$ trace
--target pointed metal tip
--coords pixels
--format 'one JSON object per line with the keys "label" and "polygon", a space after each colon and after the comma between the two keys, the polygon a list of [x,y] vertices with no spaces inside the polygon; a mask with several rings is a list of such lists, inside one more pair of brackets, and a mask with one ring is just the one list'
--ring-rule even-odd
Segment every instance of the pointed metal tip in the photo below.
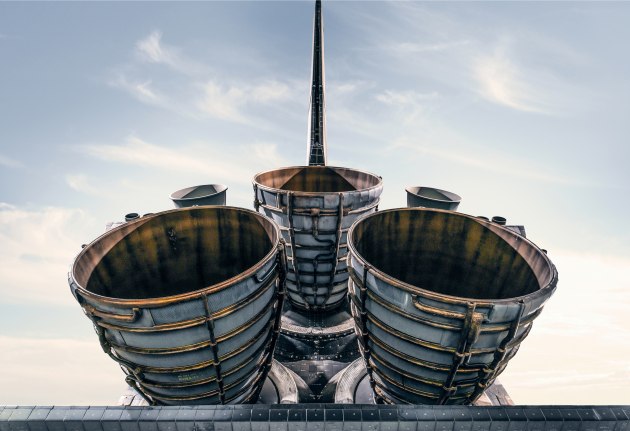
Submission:
{"label": "pointed metal tip", "polygon": [[309,165],[327,165],[326,125],[325,110],[325,86],[323,32],[323,24],[321,10],[321,0],[316,0],[315,7],[313,38],[312,78],[309,113],[309,129],[307,155]]}

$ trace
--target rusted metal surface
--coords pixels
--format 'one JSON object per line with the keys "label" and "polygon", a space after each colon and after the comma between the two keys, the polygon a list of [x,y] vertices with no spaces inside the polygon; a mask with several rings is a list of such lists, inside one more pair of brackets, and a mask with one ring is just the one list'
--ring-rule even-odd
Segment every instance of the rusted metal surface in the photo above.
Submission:
{"label": "rusted metal surface", "polygon": [[154,404],[218,404],[246,402],[257,398],[268,371],[280,324],[286,263],[284,244],[276,225],[253,211],[228,207],[217,206],[173,210],[138,219],[113,229],[86,246],[76,258],[69,275],[69,286],[85,313],[93,322],[103,349],[127,373],[127,382]]}
{"label": "rusted metal surface", "polygon": [[348,265],[351,277],[349,288],[358,336],[372,386],[379,400],[392,403],[439,404],[469,404],[475,401],[503,370],[531,329],[533,321],[540,313],[544,304],[555,290],[558,278],[556,269],[544,252],[525,238],[501,226],[471,216],[440,210],[414,208],[383,211],[366,217],[353,226],[348,235]]}
{"label": "rusted metal surface", "polygon": [[172,193],[170,197],[176,208],[206,205],[226,205],[227,186],[219,184],[209,184],[185,188]]}
{"label": "rusted metal surface", "polygon": [[288,268],[287,281],[288,298],[293,306],[311,311],[321,311],[338,307],[343,301],[347,291],[348,274],[346,264],[346,234],[353,222],[365,215],[376,211],[382,189],[382,179],[376,175],[348,168],[311,166],[300,166],[278,169],[257,174],[253,181],[255,198],[254,203],[256,209],[274,220],[280,227],[283,237],[287,243]]}
{"label": "rusted metal surface", "polygon": [[458,207],[461,201],[461,197],[454,193],[448,191],[430,187],[416,186],[406,188],[407,196],[407,207],[424,207],[429,208],[450,210],[455,211]]}

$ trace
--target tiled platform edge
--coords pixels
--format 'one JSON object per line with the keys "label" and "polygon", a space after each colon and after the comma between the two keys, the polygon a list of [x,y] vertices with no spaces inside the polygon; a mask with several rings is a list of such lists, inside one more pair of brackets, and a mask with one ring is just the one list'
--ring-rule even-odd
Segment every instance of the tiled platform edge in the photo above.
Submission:
{"label": "tiled platform edge", "polygon": [[251,431],[382,431],[630,431],[630,406],[519,406],[497,407],[354,405],[327,404],[297,404],[285,405],[200,406],[196,407],[72,406],[0,406],[0,431]]}

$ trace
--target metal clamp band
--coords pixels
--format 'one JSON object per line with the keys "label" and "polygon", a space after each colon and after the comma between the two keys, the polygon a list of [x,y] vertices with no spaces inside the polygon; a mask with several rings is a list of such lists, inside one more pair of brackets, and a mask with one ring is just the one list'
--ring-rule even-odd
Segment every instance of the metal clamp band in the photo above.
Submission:
{"label": "metal clamp band", "polygon": [[105,319],[122,321],[128,323],[133,323],[138,319],[141,314],[141,310],[135,307],[131,309],[132,313],[133,314],[125,315],[101,311],[90,305],[86,303],[81,304],[85,314],[93,320],[91,317],[92,316]]}
{"label": "metal clamp band", "polygon": [[278,267],[278,263],[277,260],[276,260],[266,273],[259,277],[258,274],[254,274],[253,279],[258,283],[266,284],[269,279],[273,276],[274,276],[275,272]]}
{"label": "metal clamp band", "polygon": [[481,326],[485,318],[484,314],[476,312],[476,303],[469,301],[460,337],[460,341],[456,352],[453,357],[453,365],[444,384],[442,392],[438,400],[438,404],[445,404],[447,400],[453,396],[457,390],[457,385],[454,385],[454,380],[461,365],[465,364],[469,359],[472,346],[477,340],[481,331]]}

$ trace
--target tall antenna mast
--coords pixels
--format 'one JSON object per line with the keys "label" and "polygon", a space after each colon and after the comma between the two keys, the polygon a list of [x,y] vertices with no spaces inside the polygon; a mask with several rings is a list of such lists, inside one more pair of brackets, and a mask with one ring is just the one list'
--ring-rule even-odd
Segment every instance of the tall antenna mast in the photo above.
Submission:
{"label": "tall antenna mast", "polygon": [[316,0],[315,7],[313,44],[312,71],[312,79],[309,114],[309,133],[307,147],[308,166],[326,166],[327,160],[326,127],[324,94],[325,90],[324,67],[323,26],[321,10],[321,0]]}

